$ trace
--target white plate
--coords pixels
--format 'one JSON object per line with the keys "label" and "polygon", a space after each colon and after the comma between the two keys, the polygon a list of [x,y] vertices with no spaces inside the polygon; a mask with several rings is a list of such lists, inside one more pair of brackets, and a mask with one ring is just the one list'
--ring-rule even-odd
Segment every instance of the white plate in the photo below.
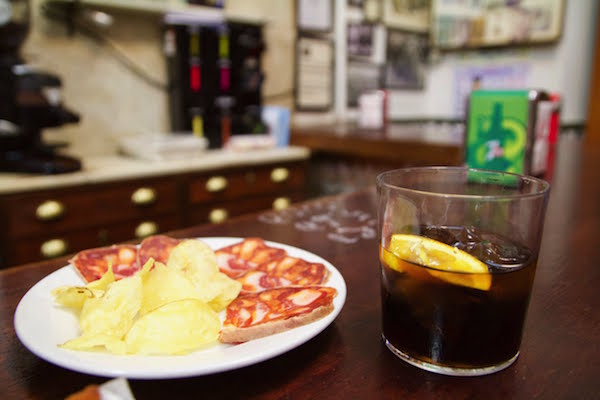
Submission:
{"label": "white plate", "polygon": [[[239,368],[257,363],[284,353],[304,343],[324,330],[339,314],[344,304],[346,296],[346,287],[343,277],[333,265],[320,257],[307,251],[287,245],[266,241],[268,245],[285,249],[289,255],[313,262],[323,263],[331,273],[326,285],[337,289],[338,294],[334,301],[334,311],[322,319],[288,331],[240,344],[234,345],[220,343],[209,348],[181,356],[139,356],[135,355],[121,356],[103,352],[91,352],[75,351],[60,348],[56,346],[79,335],[77,316],[70,312],[55,306],[51,293],[52,289],[65,285],[82,285],[82,281],[70,264],[45,277],[30,289],[21,300],[15,312],[14,323],[16,334],[25,347],[41,358],[59,366],[79,372],[108,377],[123,377],[135,379],[149,379],[176,378],[216,373]],[[217,249],[238,242],[242,238],[216,238],[200,238],[212,248]]]}

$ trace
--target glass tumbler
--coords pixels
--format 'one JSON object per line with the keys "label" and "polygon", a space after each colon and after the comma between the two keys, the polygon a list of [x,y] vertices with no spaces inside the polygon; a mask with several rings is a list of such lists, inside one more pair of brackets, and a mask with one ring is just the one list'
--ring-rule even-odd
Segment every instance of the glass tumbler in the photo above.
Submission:
{"label": "glass tumbler", "polygon": [[519,356],[522,333],[536,269],[550,185],[543,180],[514,174],[457,167],[421,167],[395,170],[382,173],[377,177],[378,203],[379,251],[381,279],[382,335],[387,348],[403,360],[422,369],[448,375],[481,375],[495,372],[510,366]]}

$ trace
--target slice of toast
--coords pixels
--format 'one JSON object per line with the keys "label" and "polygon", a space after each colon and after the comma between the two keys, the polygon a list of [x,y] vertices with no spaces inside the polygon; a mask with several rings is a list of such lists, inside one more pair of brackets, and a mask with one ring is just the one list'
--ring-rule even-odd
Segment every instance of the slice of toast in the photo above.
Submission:
{"label": "slice of toast", "polygon": [[225,319],[220,333],[219,340],[224,343],[240,343],[278,333],[310,323],[326,316],[334,310],[333,300],[337,294],[337,289],[323,286],[291,286],[269,289],[256,293],[245,293],[241,295],[228,306]]}

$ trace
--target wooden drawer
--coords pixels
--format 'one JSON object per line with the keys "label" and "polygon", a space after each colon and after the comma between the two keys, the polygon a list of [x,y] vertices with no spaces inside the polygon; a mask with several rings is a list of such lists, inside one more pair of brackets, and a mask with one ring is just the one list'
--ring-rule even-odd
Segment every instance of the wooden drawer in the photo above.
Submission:
{"label": "wooden drawer", "polygon": [[127,182],[67,189],[62,191],[57,190],[7,196],[0,199],[5,215],[5,234],[10,237],[19,238],[49,233],[62,233],[94,226],[102,226],[120,221],[152,217],[154,215],[174,212],[178,206],[177,184],[173,179],[169,180],[160,180]]}
{"label": "wooden drawer", "polygon": [[[136,239],[136,230],[140,231],[140,226],[150,227],[153,223],[157,229],[156,233],[177,229],[177,216],[173,214],[147,219],[131,220],[131,221],[72,231],[61,234],[50,234],[24,239],[12,240],[4,246],[5,267],[36,261],[42,259],[58,257],[63,255],[77,252],[84,249],[99,247],[130,240]],[[55,251],[55,254],[43,254],[50,251]],[[146,234],[152,233],[146,230]]]}
{"label": "wooden drawer", "polygon": [[[72,253],[88,248],[103,246],[134,239],[136,227],[144,221],[154,221],[158,224],[157,233],[220,220],[239,215],[273,208],[274,202],[279,207],[306,198],[307,161],[301,160],[242,167],[222,168],[211,172],[193,173],[183,173],[169,176],[76,186],[65,188],[0,196],[0,268],[43,259],[40,249],[46,243],[45,248],[56,251],[56,256],[61,255],[61,246],[66,244],[64,251]],[[152,224],[146,224],[145,228],[153,228]],[[146,230],[146,234],[151,234],[152,230]]]}
{"label": "wooden drawer", "polygon": [[265,196],[251,197],[238,200],[226,201],[213,204],[204,205],[192,208],[188,219],[189,225],[209,223],[218,223],[223,222],[228,218],[248,213],[283,207],[297,201],[303,200],[305,196],[303,191],[289,193],[283,196],[277,196],[271,195]]}
{"label": "wooden drawer", "polygon": [[196,204],[225,201],[248,196],[261,195],[272,193],[285,193],[304,188],[306,177],[304,163],[287,163],[281,164],[223,171],[216,173],[191,177],[188,190],[188,200],[190,204]]}

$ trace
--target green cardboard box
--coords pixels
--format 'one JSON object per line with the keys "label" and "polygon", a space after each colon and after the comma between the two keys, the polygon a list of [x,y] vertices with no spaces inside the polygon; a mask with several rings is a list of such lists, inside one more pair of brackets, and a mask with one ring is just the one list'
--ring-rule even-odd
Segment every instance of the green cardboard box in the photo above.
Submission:
{"label": "green cardboard box", "polygon": [[544,96],[542,92],[534,90],[475,90],[470,95],[465,142],[466,163],[468,167],[509,172],[521,174],[528,174],[530,170],[531,149],[533,140],[533,128],[535,124],[537,102]]}

